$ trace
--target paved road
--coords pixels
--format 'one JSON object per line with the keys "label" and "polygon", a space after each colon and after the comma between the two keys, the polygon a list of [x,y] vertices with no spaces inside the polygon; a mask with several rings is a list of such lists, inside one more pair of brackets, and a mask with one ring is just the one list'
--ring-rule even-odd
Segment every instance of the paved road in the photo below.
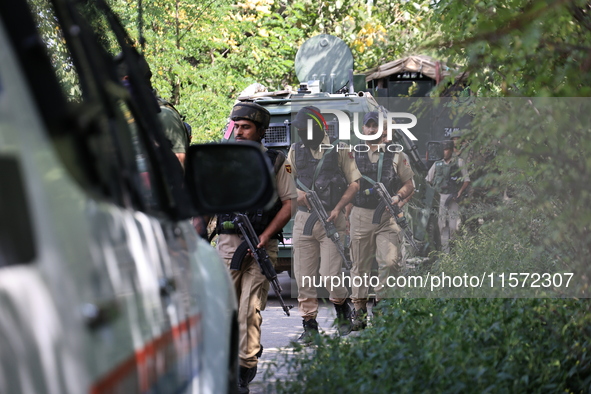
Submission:
{"label": "paved road", "polygon": [[[264,352],[259,362],[257,375],[250,385],[251,394],[274,393],[273,384],[277,379],[283,380],[288,379],[287,371],[283,368],[277,369],[273,364],[277,358],[280,364],[283,359],[279,354],[289,353],[292,348],[290,342],[297,339],[303,330],[302,321],[297,308],[297,298],[291,298],[291,286],[295,286],[295,282],[291,283],[289,276],[284,272],[277,276],[283,289],[282,296],[287,305],[294,305],[289,317],[285,315],[271,288],[266,309],[262,313],[263,318],[262,331],[262,343],[264,347]],[[335,330],[332,325],[336,315],[332,304],[327,299],[325,304],[321,302],[317,320],[321,329],[327,334],[334,334]],[[273,377],[264,376],[267,370],[273,372]]]}

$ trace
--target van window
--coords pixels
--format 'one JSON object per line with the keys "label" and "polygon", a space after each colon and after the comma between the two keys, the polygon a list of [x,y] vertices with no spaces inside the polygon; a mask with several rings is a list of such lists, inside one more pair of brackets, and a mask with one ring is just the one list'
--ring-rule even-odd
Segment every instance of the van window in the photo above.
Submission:
{"label": "van window", "polygon": [[82,98],[82,91],[79,76],[65,41],[62,28],[58,23],[53,8],[47,0],[29,0],[29,4],[36,19],[37,28],[44,42],[50,57],[51,64],[63,90],[64,95],[69,101],[76,102],[80,102]]}
{"label": "van window", "polygon": [[[118,205],[139,210],[151,212],[160,210],[163,191],[159,190],[153,165],[146,147],[148,141],[141,137],[136,121],[128,105],[129,93],[119,79],[112,61],[112,53],[116,51],[116,41],[101,15],[89,2],[80,10],[94,17],[90,22],[106,34],[98,38],[98,45],[93,45],[95,37],[86,30],[80,20],[79,30],[74,39],[64,35],[64,29],[48,0],[28,0],[36,19],[37,29],[41,35],[65,99],[68,103],[70,116],[76,121],[70,126],[76,129],[58,131],[53,139],[55,148],[65,166],[82,187],[90,193],[105,198]],[[82,75],[77,72],[76,65],[90,69]],[[66,44],[66,38],[71,40],[70,46]]]}
{"label": "van window", "polygon": [[27,263],[32,262],[35,258],[37,253],[32,230],[30,213],[26,196],[23,178],[17,158],[0,156],[0,267],[10,265]]}

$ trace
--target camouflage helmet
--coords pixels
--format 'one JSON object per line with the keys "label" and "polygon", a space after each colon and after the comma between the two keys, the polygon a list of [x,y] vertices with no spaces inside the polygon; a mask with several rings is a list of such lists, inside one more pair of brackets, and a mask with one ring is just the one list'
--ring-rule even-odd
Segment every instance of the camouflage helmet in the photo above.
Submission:
{"label": "camouflage helmet", "polygon": [[230,117],[232,121],[241,120],[248,120],[253,122],[259,127],[266,129],[269,127],[270,118],[270,114],[268,110],[260,105],[255,103],[247,102],[242,102],[235,105],[232,110]]}

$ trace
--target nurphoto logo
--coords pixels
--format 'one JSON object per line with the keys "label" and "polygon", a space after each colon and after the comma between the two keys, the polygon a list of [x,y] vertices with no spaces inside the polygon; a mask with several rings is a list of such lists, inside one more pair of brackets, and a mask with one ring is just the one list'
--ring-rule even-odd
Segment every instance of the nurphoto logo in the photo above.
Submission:
{"label": "nurphoto logo", "polygon": [[[415,115],[408,113],[388,112],[386,116],[387,124],[387,139],[392,141],[392,132],[395,128],[401,130],[410,140],[415,141],[419,140],[408,130],[417,125],[417,119]],[[337,117],[339,126],[339,140],[351,140],[350,120],[349,117],[344,111],[331,109],[324,109],[320,112],[333,114]],[[378,130],[375,134],[363,135],[359,129],[359,113],[355,112],[353,115],[353,130],[356,136],[361,140],[374,140],[383,134],[384,114],[379,112]],[[309,119],[307,125],[307,135],[308,139],[312,140],[313,136],[312,119]],[[394,118],[400,119],[403,118],[409,119],[411,123],[393,123]]]}

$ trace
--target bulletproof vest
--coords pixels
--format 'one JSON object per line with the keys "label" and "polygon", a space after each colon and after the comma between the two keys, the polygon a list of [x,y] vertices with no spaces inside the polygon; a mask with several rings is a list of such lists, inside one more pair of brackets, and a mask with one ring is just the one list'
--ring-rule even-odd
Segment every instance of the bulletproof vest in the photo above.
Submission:
{"label": "bulletproof vest", "polygon": [[315,173],[320,160],[314,158],[309,148],[300,143],[295,143],[295,163],[297,171],[297,177],[300,182],[309,189],[313,189],[317,194],[327,212],[331,211],[337,205],[348,186],[345,176],[341,170],[338,162],[339,158],[336,148],[331,149],[324,154],[324,160],[313,185],[312,185]]}
{"label": "bulletproof vest", "polygon": [[[282,203],[279,197],[278,197],[273,206],[267,210],[260,209],[246,213],[257,235],[261,234],[276,215],[282,207]],[[235,215],[230,213],[231,214],[222,214],[218,215],[216,231],[219,234],[233,234],[240,233],[240,229],[227,225],[234,220]],[[266,152],[272,163],[276,174],[281,168],[285,161],[285,155],[279,151],[268,149]],[[281,240],[282,236],[282,232],[280,231],[272,237]]]}
{"label": "bulletproof vest", "polygon": [[[390,195],[394,195],[401,188],[401,182],[399,177],[393,167],[393,161],[395,152],[389,152],[387,149],[384,153],[381,178],[379,181],[384,184]],[[364,178],[361,178],[360,191],[354,196],[353,205],[363,208],[374,209],[379,205],[379,197],[374,193],[367,194],[365,190],[371,190],[372,184]],[[372,163],[369,158],[369,152],[355,152],[355,158],[359,171],[364,175],[377,182],[379,161]]]}
{"label": "bulletproof vest", "polygon": [[435,173],[433,181],[433,186],[438,193],[445,194],[454,194],[460,189],[461,181],[461,173],[457,161],[457,157],[453,157],[447,165],[443,160],[438,161],[434,164],[435,168]]}

